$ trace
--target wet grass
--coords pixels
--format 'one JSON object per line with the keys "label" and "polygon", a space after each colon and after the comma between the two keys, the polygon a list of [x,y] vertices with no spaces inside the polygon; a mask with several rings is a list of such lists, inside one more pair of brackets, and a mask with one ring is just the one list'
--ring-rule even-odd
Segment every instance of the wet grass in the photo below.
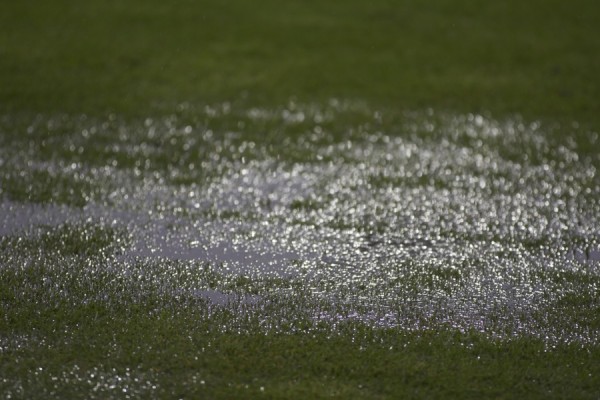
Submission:
{"label": "wet grass", "polygon": [[[66,203],[65,212],[83,213],[57,225],[16,227],[0,239],[0,300],[3,311],[0,321],[2,393],[18,398],[77,397],[118,398],[127,396],[292,397],[388,398],[393,397],[594,397],[597,392],[597,335],[600,331],[597,264],[587,259],[599,244],[588,223],[579,223],[575,234],[567,217],[581,218],[597,209],[597,179],[591,166],[597,160],[557,137],[562,153],[530,132],[487,140],[484,127],[469,141],[411,135],[411,126],[419,133],[429,119],[407,118],[403,126],[410,135],[405,139],[364,133],[374,117],[361,105],[335,111],[343,118],[357,109],[358,125],[343,141],[330,134],[314,137],[309,125],[296,139],[316,154],[302,161],[286,155],[285,143],[213,130],[229,121],[229,114],[206,119],[203,128],[190,116],[168,117],[109,128],[111,118],[90,122],[63,118],[64,125],[41,146],[49,121],[29,130],[31,137],[5,136],[2,193],[8,204],[36,204],[38,212]],[[178,230],[192,229],[183,237],[191,243],[204,233],[193,230],[195,221],[209,221],[248,241],[272,234],[273,226],[305,227],[322,233],[323,242],[342,236],[350,239],[339,256],[325,246],[321,258],[297,255],[284,266],[289,276],[239,270],[228,262],[125,256],[136,243],[177,234]],[[280,196],[258,194],[245,203],[243,196],[266,185],[259,180],[278,170],[283,177],[292,177],[297,167],[302,182],[318,177],[299,198],[280,189]],[[526,206],[507,203],[507,209],[524,217],[507,231],[484,217],[491,198],[501,202],[515,198],[518,189]],[[289,124],[279,110],[265,123],[248,118],[245,126],[251,132],[268,125]],[[514,159],[495,153],[514,144],[522,143],[527,153]],[[450,211],[432,212],[421,193],[437,196]],[[557,214],[566,228],[525,228],[525,223],[552,222]],[[59,137],[74,147],[88,145],[89,157],[63,150]],[[158,232],[134,219],[145,215],[167,226]],[[464,190],[481,200],[448,202],[450,193],[460,197]],[[445,186],[411,175],[414,170],[453,184]],[[454,165],[454,151],[471,151],[476,155],[458,160],[465,165]],[[454,135],[469,135],[478,123],[459,125]],[[499,180],[519,187],[499,185],[483,192],[480,184]],[[222,196],[197,206],[208,193],[226,190]],[[187,149],[195,153],[180,164],[175,155]],[[445,255],[440,247],[459,243],[459,251]],[[17,119],[3,123],[9,127],[32,125]],[[413,230],[403,228],[405,218],[417,218]],[[384,158],[397,150],[397,169]],[[470,217],[487,221],[485,229],[475,226]],[[85,216],[90,206],[104,213]],[[188,163],[202,165],[198,176]],[[537,149],[539,161],[525,156]],[[297,105],[296,112],[308,113],[306,105]],[[372,203],[360,204],[365,192]],[[342,170],[319,169],[338,164]],[[47,178],[64,176],[65,183]],[[67,178],[86,183],[81,188]],[[414,210],[402,217],[407,206]]]}
{"label": "wet grass", "polygon": [[79,207],[84,206],[93,196],[93,188],[91,184],[80,180],[72,176],[66,176],[62,173],[54,171],[54,173],[45,170],[37,171],[13,171],[4,173],[1,178],[0,183],[2,195],[9,199],[22,202],[45,203],[51,202]]}
{"label": "wet grass", "polygon": [[[556,147],[522,127],[524,138],[510,130],[522,122],[507,123],[504,138],[486,137],[488,128],[502,125],[490,120],[468,122],[470,117],[406,117],[403,124],[379,128],[406,130],[406,139],[367,133],[375,118],[364,105],[327,105],[295,105],[282,109],[307,114],[311,108],[357,124],[344,140],[333,134],[315,132],[315,121],[289,135],[313,154],[301,161],[302,151],[288,157],[288,142],[220,130],[230,122],[230,113],[206,118],[211,110],[140,121],[127,126],[111,117],[90,121],[70,118],[3,121],[7,133],[3,139],[2,194],[7,204],[34,204],[39,213],[63,203],[63,212],[76,214],[59,224],[15,226],[0,239],[0,284],[3,393],[17,398],[54,397],[118,398],[127,396],[294,397],[386,398],[391,397],[593,397],[596,393],[599,277],[590,253],[599,247],[590,221],[579,221],[575,231],[569,217],[581,218],[597,209],[597,179],[592,166],[596,159],[564,138],[552,137]],[[130,247],[150,239],[176,237],[178,230],[192,229],[182,237],[192,243],[206,234],[194,226],[198,220],[228,229],[220,239],[234,246],[244,246],[227,235],[250,241],[272,233],[273,226],[306,227],[321,234],[323,257],[298,255],[278,266],[290,276],[240,270],[230,261],[175,260],[156,256],[127,257]],[[244,129],[255,133],[267,126],[293,126],[280,110],[259,109],[235,114],[245,116]],[[518,224],[505,229],[485,217],[492,201],[505,202],[507,211],[523,215]],[[444,134],[427,131],[431,120],[443,127],[455,123],[456,131]],[[324,243],[339,236],[348,238],[339,255]],[[285,178],[273,196],[259,191],[277,177]],[[301,177],[292,183],[312,182],[304,191],[285,193],[296,174]],[[516,157],[497,154],[517,143],[527,151]],[[423,203],[436,194],[445,207],[440,213]],[[158,231],[134,219],[142,217],[166,224]],[[87,147],[84,152],[64,150],[60,138],[71,148]],[[283,243],[305,240],[284,233]],[[484,190],[479,182],[506,182]],[[455,161],[455,150],[474,155]],[[187,150],[192,150],[183,163],[175,157]],[[246,115],[267,112],[264,121]],[[464,191],[478,197],[475,201],[461,197]],[[483,229],[473,223],[478,217],[487,224]],[[546,227],[553,221],[563,222],[555,229]],[[403,226],[414,217],[413,230]],[[537,161],[527,158],[537,150]],[[18,137],[23,128],[30,136]]]}
{"label": "wet grass", "polygon": [[[6,390],[15,397],[36,398],[100,398],[151,397],[270,398],[387,398],[399,396],[413,398],[445,398],[457,396],[463,398],[511,398],[515,396],[531,398],[595,398],[595,378],[599,372],[597,361],[598,351],[584,352],[574,346],[563,346],[549,350],[543,342],[518,339],[508,343],[494,343],[475,334],[433,333],[411,333],[392,331],[373,331],[365,327],[344,335],[307,334],[269,335],[213,332],[219,318],[207,319],[192,310],[182,310],[175,316],[149,316],[144,308],[131,312],[124,318],[113,309],[98,307],[79,307],[66,316],[57,310],[37,317],[37,321],[48,321],[32,326],[41,345],[3,352],[16,361],[2,365],[3,376],[18,378],[19,382]],[[63,340],[52,341],[54,329],[63,332]]]}
{"label": "wet grass", "polygon": [[[88,238],[61,227],[50,240],[45,235],[38,240],[44,256],[19,269],[19,261],[0,271],[0,300],[4,311],[0,323],[2,354],[0,387],[7,398],[60,398],[195,397],[226,398],[234,397],[301,398],[307,397],[366,398],[424,397],[431,398],[464,397],[593,398],[597,395],[598,347],[579,344],[552,344],[542,339],[518,337],[508,340],[495,340],[474,331],[461,333],[451,329],[424,330],[382,329],[347,321],[333,327],[329,324],[314,325],[306,316],[312,302],[302,303],[302,287],[285,280],[264,280],[262,284],[245,277],[224,277],[207,265],[190,268],[183,263],[133,265],[128,274],[119,274],[113,269],[124,267],[100,260],[92,278],[87,257],[60,259],[79,253],[61,251],[61,247],[79,239],[101,251],[106,245],[107,232],[96,232]],[[191,284],[269,296],[269,308],[256,307],[262,312],[252,313],[252,305],[237,304],[247,311],[243,320],[231,308],[212,305],[206,299],[174,294],[173,289]],[[567,296],[547,310],[550,316],[557,315],[553,307],[569,312],[574,322],[582,323],[581,315],[572,314],[569,307],[577,307],[591,314],[598,313],[579,297]],[[414,283],[418,286],[434,284],[439,279],[460,279],[454,271],[440,270]],[[580,282],[585,288],[587,280],[565,273],[566,282]],[[279,324],[272,333],[266,334],[263,322]],[[19,241],[10,245],[25,251],[31,243]],[[288,299],[281,295],[283,289],[295,288],[295,293]],[[88,257],[100,256],[101,252],[91,252]]]}
{"label": "wet grass", "polygon": [[[119,232],[94,226],[64,226],[36,233],[30,238],[4,236],[1,241],[0,301],[3,311],[0,323],[2,354],[0,389],[9,398],[57,398],[196,397],[224,398],[265,396],[270,398],[311,397],[361,398],[426,397],[431,398],[464,397],[593,398],[597,395],[598,346],[579,343],[560,343],[524,336],[498,340],[474,330],[463,332],[441,325],[434,329],[377,328],[357,321],[340,319],[338,323],[314,322],[313,315],[317,311],[331,315],[348,311],[311,297],[300,280],[255,278],[228,273],[219,265],[154,260],[116,261],[113,255],[126,243]],[[594,333],[600,329],[597,295],[590,291],[599,284],[597,275],[550,271],[536,275],[549,290],[565,294],[538,311],[540,321],[568,331],[573,323]],[[415,262],[400,269],[411,273],[390,282],[390,290],[421,291],[447,290],[464,278],[459,271]],[[259,296],[256,304],[233,299],[227,307],[193,294],[199,288]],[[357,286],[346,293],[360,295],[370,288]]]}
{"label": "wet grass", "polygon": [[[0,201],[43,213],[63,204],[64,222],[20,227],[6,215],[0,242],[0,398],[598,398],[600,318],[598,263],[590,254],[600,248],[594,222],[599,212],[600,46],[598,2],[533,1],[473,4],[467,1],[376,2],[242,2],[42,1],[4,4],[0,16]],[[191,229],[183,238],[192,242],[205,237],[238,246],[265,239],[287,248],[316,230],[322,255],[294,254],[282,262],[290,276],[240,272],[234,262],[125,256],[130,248],[153,239],[177,237],[178,229]],[[166,225],[162,231],[132,220],[141,216]],[[267,188],[277,177],[281,191]]]}
{"label": "wet grass", "polygon": [[68,224],[55,227],[43,226],[37,228],[32,237],[14,236],[6,236],[0,237],[0,249],[4,252],[11,252],[15,251],[30,254],[37,253],[44,256],[56,254],[67,257],[74,256],[85,258],[96,257],[105,257],[126,246],[130,240],[125,232],[90,224],[81,226],[75,226]]}

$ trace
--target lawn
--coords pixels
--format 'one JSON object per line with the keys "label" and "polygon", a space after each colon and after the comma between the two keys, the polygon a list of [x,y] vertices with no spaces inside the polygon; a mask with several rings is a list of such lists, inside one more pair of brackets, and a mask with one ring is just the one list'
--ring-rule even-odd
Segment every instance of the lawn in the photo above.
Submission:
{"label": "lawn", "polygon": [[596,72],[600,67],[597,21],[600,12],[594,1],[531,1],[523,3],[483,4],[438,0],[425,5],[409,2],[289,2],[262,1],[260,6],[239,1],[207,2],[200,4],[189,1],[123,3],[118,1],[81,3],[63,0],[50,3],[39,1],[4,6],[0,18],[1,83],[0,100],[5,112],[69,112],[99,114],[111,111],[145,116],[162,106],[168,108],[185,101],[200,103],[248,99],[249,104],[281,105],[291,97],[310,102],[334,97],[367,101],[378,106],[406,109],[432,108],[464,112],[518,113],[531,117],[561,117],[597,123],[599,86]]}
{"label": "lawn", "polygon": [[600,230],[600,77],[600,6],[591,1],[540,1],[475,4],[469,1],[394,2],[240,1],[58,1],[7,2],[0,9],[0,398],[597,398],[600,394]]}

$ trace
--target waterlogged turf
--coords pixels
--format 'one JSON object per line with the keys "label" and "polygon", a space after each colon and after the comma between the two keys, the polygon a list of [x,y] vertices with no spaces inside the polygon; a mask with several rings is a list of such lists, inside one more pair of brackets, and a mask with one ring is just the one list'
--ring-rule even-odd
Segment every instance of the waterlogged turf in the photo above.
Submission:
{"label": "waterlogged turf", "polygon": [[[195,395],[228,396],[289,395],[385,396],[395,394],[438,396],[457,394],[501,396],[511,387],[525,396],[587,396],[597,392],[600,327],[600,237],[597,230],[600,211],[599,134],[577,127],[484,115],[378,110],[364,103],[333,99],[325,103],[305,104],[292,101],[271,109],[226,103],[204,106],[180,105],[172,114],[139,119],[74,115],[3,116],[0,120],[0,254],[2,390],[5,397],[45,397],[82,396],[88,398]],[[477,376],[480,367],[494,376],[492,387],[463,381],[457,389],[455,379]]]}
{"label": "waterlogged turf", "polygon": [[0,15],[0,398],[36,398],[598,398],[600,391],[599,222],[600,35],[598,2],[546,0],[483,2],[475,7],[469,0],[280,2],[152,0],[106,1],[33,1],[4,3]]}

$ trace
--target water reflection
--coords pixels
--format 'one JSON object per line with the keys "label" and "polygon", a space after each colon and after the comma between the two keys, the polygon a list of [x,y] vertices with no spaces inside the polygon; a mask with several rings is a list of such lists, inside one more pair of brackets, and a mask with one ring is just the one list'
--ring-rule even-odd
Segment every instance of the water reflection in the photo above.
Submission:
{"label": "water reflection", "polygon": [[[593,300],[600,280],[600,236],[597,229],[600,212],[600,186],[597,155],[585,156],[559,131],[517,119],[499,121],[480,115],[437,115],[431,111],[404,115],[392,125],[383,125],[381,112],[362,105],[335,100],[325,105],[288,105],[279,109],[236,110],[223,104],[181,115],[125,123],[114,116],[105,120],[64,116],[22,121],[33,140],[22,143],[4,139],[0,151],[3,199],[0,203],[0,234],[6,237],[36,237],[38,227],[102,226],[128,233],[109,265],[115,275],[147,274],[177,295],[204,299],[223,308],[242,300],[245,310],[263,307],[278,291],[284,297],[290,281],[298,281],[312,296],[305,309],[315,323],[349,321],[414,330],[443,325],[466,331],[474,328],[500,337],[525,334],[564,340],[597,341],[598,334],[581,325],[569,325],[564,297],[574,292]],[[183,288],[168,284],[168,272],[157,267],[168,261],[182,261],[196,270],[208,262],[223,276],[243,276],[258,280],[280,278],[281,285],[270,282],[257,297],[243,299],[226,287],[227,278],[210,286],[200,280]],[[56,142],[51,137],[40,147],[34,137],[55,130],[67,132]],[[52,186],[29,172],[34,170],[52,171]],[[565,315],[548,316],[551,305],[561,305]],[[280,129],[280,140],[269,138],[268,129]],[[334,133],[337,122],[347,127],[343,133]],[[548,321],[561,317],[564,323],[558,327]]]}

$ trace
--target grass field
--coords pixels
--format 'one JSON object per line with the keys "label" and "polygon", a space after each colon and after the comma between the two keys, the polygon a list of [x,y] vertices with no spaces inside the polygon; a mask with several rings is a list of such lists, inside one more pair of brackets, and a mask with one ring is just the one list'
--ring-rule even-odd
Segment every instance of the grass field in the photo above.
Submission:
{"label": "grass field", "polygon": [[245,2],[69,1],[6,3],[0,10],[0,398],[598,398],[600,394],[600,107],[600,31],[600,6],[591,1],[539,1],[478,4],[469,1],[393,2]]}

